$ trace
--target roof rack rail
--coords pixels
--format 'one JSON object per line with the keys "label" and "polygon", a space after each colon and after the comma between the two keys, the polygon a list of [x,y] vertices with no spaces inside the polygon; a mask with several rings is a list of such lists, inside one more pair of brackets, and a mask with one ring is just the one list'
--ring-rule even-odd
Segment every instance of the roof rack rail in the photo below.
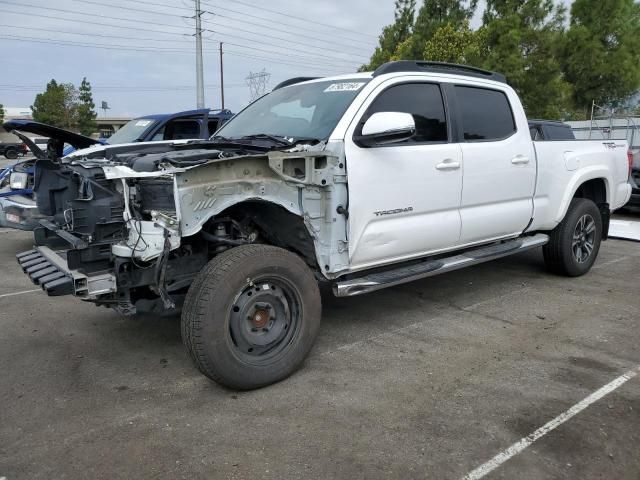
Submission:
{"label": "roof rack rail", "polygon": [[315,80],[323,77],[295,77],[287,80],[283,81],[277,85],[273,88],[273,91],[292,85],[299,83],[305,82],[306,81]]}
{"label": "roof rack rail", "polygon": [[403,60],[384,63],[373,72],[373,77],[388,73],[405,72],[421,72],[450,73],[476,77],[489,79],[503,83],[506,83],[506,77],[502,74],[470,66],[450,63],[430,61],[420,61]]}

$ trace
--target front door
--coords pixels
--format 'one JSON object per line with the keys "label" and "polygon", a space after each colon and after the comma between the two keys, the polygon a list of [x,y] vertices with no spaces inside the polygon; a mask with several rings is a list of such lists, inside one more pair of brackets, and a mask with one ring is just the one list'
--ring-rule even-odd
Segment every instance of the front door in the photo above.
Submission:
{"label": "front door", "polygon": [[[459,210],[462,186],[462,157],[460,145],[449,143],[449,127],[441,89],[437,83],[411,82],[382,85],[370,98],[360,119],[347,130],[345,141],[349,195],[349,251],[351,267],[357,269],[408,259],[453,246],[459,241],[461,225]],[[411,139],[389,145],[365,148],[354,144],[353,136],[359,134],[365,121],[376,112],[400,112],[413,114],[417,132]]]}

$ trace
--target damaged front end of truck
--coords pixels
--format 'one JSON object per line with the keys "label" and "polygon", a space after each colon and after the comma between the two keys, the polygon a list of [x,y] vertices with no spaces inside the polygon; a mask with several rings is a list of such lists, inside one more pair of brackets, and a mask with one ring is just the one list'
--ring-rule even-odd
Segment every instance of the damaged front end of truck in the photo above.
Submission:
{"label": "damaged front end of truck", "polygon": [[347,197],[346,172],[340,148],[325,143],[277,148],[221,141],[198,141],[182,145],[160,146],[141,144],[135,146],[107,147],[61,159],[54,156],[37,162],[34,188],[40,213],[45,217],[34,231],[35,248],[18,254],[17,259],[25,273],[50,296],[74,295],[86,301],[115,309],[124,314],[165,311],[179,308],[192,281],[208,261],[225,250],[244,244],[263,243],[279,246],[298,253],[320,278],[331,278],[348,266],[346,228],[345,210]]}

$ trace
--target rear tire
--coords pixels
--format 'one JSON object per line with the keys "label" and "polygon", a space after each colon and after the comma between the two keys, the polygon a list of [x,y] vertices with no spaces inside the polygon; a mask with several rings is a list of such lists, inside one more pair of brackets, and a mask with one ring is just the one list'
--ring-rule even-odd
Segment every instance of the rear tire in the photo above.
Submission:
{"label": "rear tire", "polygon": [[544,260],[549,269],[555,273],[573,277],[584,275],[591,269],[597,257],[602,237],[602,219],[599,209],[592,200],[581,198],[574,198],[571,202],[568,210],[563,220],[550,234],[550,242],[543,247]]}
{"label": "rear tire", "polygon": [[18,151],[12,148],[11,149],[7,149],[5,152],[5,157],[8,159],[13,160],[17,158],[18,156]]}
{"label": "rear tire", "polygon": [[182,333],[183,341],[197,368],[205,375],[216,382],[233,389],[246,390],[262,387],[284,379],[298,369],[309,352],[318,333],[321,315],[321,301],[317,282],[310,268],[296,255],[286,250],[268,245],[245,245],[228,250],[212,259],[197,276],[187,293],[182,316]]}

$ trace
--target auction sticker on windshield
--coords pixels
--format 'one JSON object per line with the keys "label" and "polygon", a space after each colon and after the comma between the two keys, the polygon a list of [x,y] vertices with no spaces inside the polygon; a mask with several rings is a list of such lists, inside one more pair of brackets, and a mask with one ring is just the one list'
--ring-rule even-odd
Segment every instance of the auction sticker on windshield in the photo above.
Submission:
{"label": "auction sticker on windshield", "polygon": [[138,120],[135,125],[139,127],[144,127],[148,126],[151,122],[151,120]]}
{"label": "auction sticker on windshield", "polygon": [[335,83],[328,86],[323,92],[335,92],[352,91],[356,91],[360,89],[366,82],[342,82],[340,83]]}

